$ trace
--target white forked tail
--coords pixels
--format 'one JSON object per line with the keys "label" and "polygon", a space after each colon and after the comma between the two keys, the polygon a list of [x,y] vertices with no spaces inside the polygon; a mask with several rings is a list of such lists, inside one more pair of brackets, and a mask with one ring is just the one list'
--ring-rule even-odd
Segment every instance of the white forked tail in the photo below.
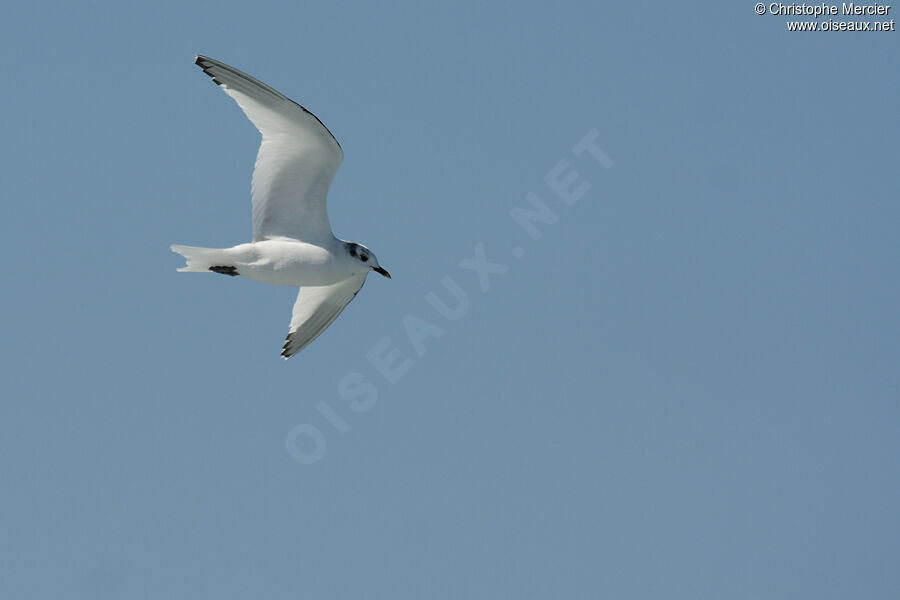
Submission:
{"label": "white forked tail", "polygon": [[171,250],[183,256],[187,261],[186,266],[176,270],[183,272],[210,272],[210,267],[230,265],[230,259],[227,255],[225,249],[220,249],[197,247],[178,245],[171,245]]}

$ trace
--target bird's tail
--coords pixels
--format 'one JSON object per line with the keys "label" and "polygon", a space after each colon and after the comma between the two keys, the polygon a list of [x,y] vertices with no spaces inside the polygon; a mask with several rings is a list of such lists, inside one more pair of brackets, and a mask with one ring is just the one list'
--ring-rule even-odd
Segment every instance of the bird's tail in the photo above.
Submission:
{"label": "bird's tail", "polygon": [[178,245],[172,245],[170,249],[186,258],[186,266],[176,269],[181,272],[208,272],[214,268],[219,267],[224,267],[230,264],[231,258],[227,256],[226,250],[220,249],[197,247]]}

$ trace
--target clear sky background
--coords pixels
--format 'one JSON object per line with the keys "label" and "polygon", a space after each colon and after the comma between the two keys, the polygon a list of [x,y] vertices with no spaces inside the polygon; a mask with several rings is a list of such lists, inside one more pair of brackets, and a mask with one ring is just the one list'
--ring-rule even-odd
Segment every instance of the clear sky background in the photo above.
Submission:
{"label": "clear sky background", "polygon": [[[31,598],[896,598],[900,590],[900,412],[898,235],[899,33],[788,33],[784,17],[754,15],[753,3],[420,3],[225,3],[20,2],[6,6],[0,28],[3,309],[0,421],[0,597]],[[370,246],[395,279],[371,277],[355,301],[315,343],[287,363],[278,356],[296,292],[220,275],[182,274],[170,243],[225,247],[250,239],[249,180],[259,137],[237,108],[192,62],[196,52],[224,60],[278,88],[320,116],[344,146],[345,158],[331,189],[329,209],[335,234]],[[509,213],[528,206],[532,193],[557,217],[534,239]],[[482,281],[465,261],[477,255],[509,268]],[[374,350],[407,370],[392,383],[367,355]],[[567,189],[591,186],[571,207],[546,182],[568,178]],[[591,132],[611,164],[572,149]],[[426,297],[430,292],[457,312],[447,320]],[[448,276],[467,301],[461,308],[441,281]]]}

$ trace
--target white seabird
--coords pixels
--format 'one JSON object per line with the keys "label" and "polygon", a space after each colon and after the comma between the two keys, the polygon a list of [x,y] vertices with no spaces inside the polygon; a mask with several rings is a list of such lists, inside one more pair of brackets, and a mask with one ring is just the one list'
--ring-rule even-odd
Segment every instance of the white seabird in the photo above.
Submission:
{"label": "white seabird", "polygon": [[197,56],[195,63],[236,102],[263,136],[252,177],[253,241],[224,249],[172,245],[171,249],[187,258],[187,265],[178,271],[220,273],[232,276],[244,276],[266,284],[301,287],[293,309],[289,332],[280,355],[287,359],[303,349],[327,328],[360,290],[370,270],[390,278],[390,274],[380,266],[374,254],[363,245],[338,239],[332,233],[326,210],[326,193],[343,156],[341,147],[329,130],[312,113],[272,88],[232,67],[204,56]]}

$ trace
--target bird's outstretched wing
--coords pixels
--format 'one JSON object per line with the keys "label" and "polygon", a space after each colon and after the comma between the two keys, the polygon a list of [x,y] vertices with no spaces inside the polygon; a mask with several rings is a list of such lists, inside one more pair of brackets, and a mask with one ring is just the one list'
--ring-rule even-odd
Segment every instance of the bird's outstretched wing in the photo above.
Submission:
{"label": "bird's outstretched wing", "polygon": [[367,273],[365,272],[332,285],[301,287],[293,309],[290,331],[285,341],[281,354],[286,360],[307,346],[329,326],[356,295],[364,283]]}
{"label": "bird's outstretched wing", "polygon": [[272,88],[232,67],[204,56],[197,56],[195,63],[237,103],[263,136],[252,179],[253,241],[282,237],[314,242],[332,235],[326,209],[326,195],[333,177],[343,158],[342,148],[332,134],[312,113]]}

